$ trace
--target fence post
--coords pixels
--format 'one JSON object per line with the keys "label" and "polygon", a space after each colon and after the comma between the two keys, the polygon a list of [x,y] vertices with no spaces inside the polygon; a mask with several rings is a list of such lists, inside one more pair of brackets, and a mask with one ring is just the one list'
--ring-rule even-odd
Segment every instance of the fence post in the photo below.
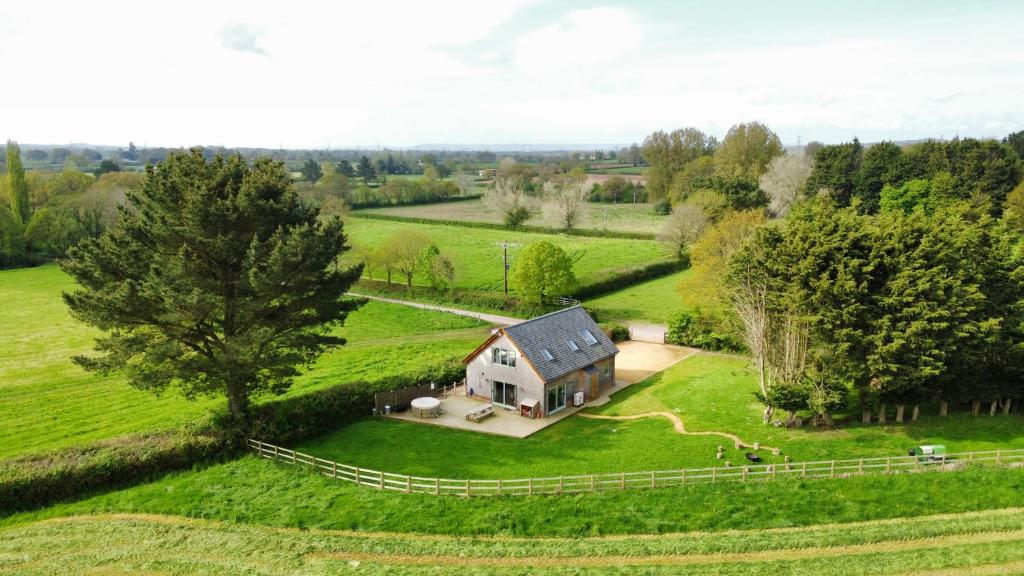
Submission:
{"label": "fence post", "polygon": [[438,495],[440,494],[439,483],[439,478],[435,477],[434,481],[435,485],[435,494]]}
{"label": "fence post", "polygon": [[830,478],[834,478],[835,472],[835,460],[831,460],[830,471]]}
{"label": "fence post", "polygon": [[528,479],[528,495],[533,495],[533,479],[532,477]]}
{"label": "fence post", "polygon": [[891,472],[891,456],[887,456],[886,459],[886,470],[885,470],[887,474]]}
{"label": "fence post", "polygon": [[806,461],[802,463],[802,468],[801,477],[804,478],[806,477],[807,465]]}
{"label": "fence post", "polygon": [[564,481],[562,476],[559,476],[558,491],[559,495],[563,492],[564,488]]}
{"label": "fence post", "polygon": [[411,481],[411,476],[406,476],[406,490],[407,494],[412,492]]}
{"label": "fence post", "polygon": [[862,457],[859,461],[859,467],[858,471],[860,475],[864,475],[864,460]]}
{"label": "fence post", "polygon": [[748,467],[744,466],[742,469],[741,481],[745,482],[747,477]]}
{"label": "fence post", "polygon": [[685,485],[686,477],[686,469],[681,469],[681,485]]}
{"label": "fence post", "polygon": [[355,470],[355,482],[358,486],[360,483],[360,472],[361,472],[360,468],[356,467]]}
{"label": "fence post", "polygon": [[280,460],[278,445],[273,445],[273,449],[274,457],[275,460]]}
{"label": "fence post", "polygon": [[620,474],[620,489],[623,490],[625,489],[625,473],[623,472],[621,473]]}
{"label": "fence post", "polygon": [[292,463],[293,465],[297,465],[297,452],[293,450],[292,453]]}
{"label": "fence post", "polygon": [[999,465],[1001,464],[1001,450],[997,448],[996,452],[995,459],[996,464]]}
{"label": "fence post", "polygon": [[497,494],[500,496],[502,493],[502,480],[498,478],[497,483]]}
{"label": "fence post", "polygon": [[716,483],[716,479],[717,467],[713,467],[712,470],[712,483]]}
{"label": "fence post", "polygon": [[337,462],[332,461],[332,477],[336,479],[337,477]]}
{"label": "fence post", "polygon": [[590,476],[590,489],[591,493],[596,491],[596,486],[595,477],[592,473]]}
{"label": "fence post", "polygon": [[262,442],[261,442],[257,440],[255,442],[257,446],[257,450],[259,455],[262,456]]}
{"label": "fence post", "polygon": [[771,467],[771,471],[772,479],[775,479],[776,477],[776,466],[778,465],[772,464]]}
{"label": "fence post", "polygon": [[656,488],[656,475],[655,471],[651,471],[651,488]]}
{"label": "fence post", "polygon": [[465,489],[466,493],[465,495],[470,498],[471,494],[470,481],[467,479],[465,482]]}

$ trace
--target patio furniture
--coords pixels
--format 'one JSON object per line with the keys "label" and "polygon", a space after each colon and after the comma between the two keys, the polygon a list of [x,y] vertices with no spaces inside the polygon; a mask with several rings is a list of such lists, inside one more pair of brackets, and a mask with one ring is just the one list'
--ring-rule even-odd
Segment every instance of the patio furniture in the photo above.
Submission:
{"label": "patio furniture", "polygon": [[412,409],[419,411],[419,417],[437,417],[440,412],[440,400],[432,397],[420,397],[412,400],[411,405]]}
{"label": "patio furniture", "polygon": [[466,419],[478,423],[485,418],[494,414],[494,408],[492,404],[487,404],[477,409],[466,414]]}

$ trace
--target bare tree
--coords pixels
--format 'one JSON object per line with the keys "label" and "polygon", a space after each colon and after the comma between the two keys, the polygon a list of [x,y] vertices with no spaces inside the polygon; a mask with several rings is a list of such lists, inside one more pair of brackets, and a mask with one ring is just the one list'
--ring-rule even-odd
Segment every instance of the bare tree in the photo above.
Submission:
{"label": "bare tree", "polygon": [[769,210],[773,216],[781,218],[787,214],[792,206],[798,199],[800,190],[811,173],[812,167],[806,156],[799,154],[786,154],[774,158],[759,183],[760,188],[766,192],[769,198]]}
{"label": "bare tree", "polygon": [[558,177],[545,183],[544,187],[545,201],[544,210],[557,225],[566,230],[571,230],[579,226],[584,220],[588,191],[586,176],[580,169]]}
{"label": "bare tree", "polygon": [[751,353],[758,372],[758,381],[761,395],[766,404],[763,414],[764,423],[769,422],[773,413],[773,408],[770,402],[770,383],[768,362],[770,334],[769,279],[760,267],[744,263],[734,269],[731,275],[731,299],[737,316],[743,328],[742,333],[744,341]]}
{"label": "bare tree", "polygon": [[461,195],[466,196],[470,195],[475,190],[475,177],[467,172],[461,171],[455,174],[455,182],[460,191]]}
{"label": "bare tree", "polygon": [[523,180],[517,177],[498,177],[485,195],[485,200],[490,206],[501,214],[504,222],[507,226],[514,227],[525,223],[532,215],[531,200],[526,193]]}
{"label": "bare tree", "polygon": [[682,258],[687,253],[688,249],[700,236],[708,226],[708,219],[703,209],[693,204],[680,204],[674,208],[658,238],[669,246],[677,258]]}

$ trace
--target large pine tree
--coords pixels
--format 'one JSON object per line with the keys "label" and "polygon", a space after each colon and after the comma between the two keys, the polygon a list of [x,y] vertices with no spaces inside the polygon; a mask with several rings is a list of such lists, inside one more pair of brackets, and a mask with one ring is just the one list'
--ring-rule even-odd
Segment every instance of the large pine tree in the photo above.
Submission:
{"label": "large pine tree", "polygon": [[206,162],[198,149],[173,156],[156,166],[149,166],[142,189],[130,193],[117,226],[80,244],[61,265],[81,286],[63,297],[76,318],[106,331],[97,341],[98,356],[74,358],[85,369],[125,374],[132,386],[157,391],[176,384],[189,397],[201,394],[225,394],[232,417],[244,418],[252,395],[262,392],[282,393],[302,366],[311,363],[325,348],[345,342],[328,330],[339,324],[356,305],[342,296],[361,273],[361,266],[339,268],[338,257],[348,248],[340,219],[321,220],[317,209],[303,204],[292,188],[283,164],[264,158],[249,164],[238,155]]}

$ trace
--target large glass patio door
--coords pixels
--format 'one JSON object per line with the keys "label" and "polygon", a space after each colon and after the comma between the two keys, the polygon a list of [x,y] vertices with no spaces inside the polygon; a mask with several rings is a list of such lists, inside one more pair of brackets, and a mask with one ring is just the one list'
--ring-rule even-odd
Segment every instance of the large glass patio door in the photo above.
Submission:
{"label": "large glass patio door", "polygon": [[515,409],[516,407],[516,386],[512,384],[497,381],[493,381],[492,388],[492,403]]}
{"label": "large glass patio door", "polygon": [[547,398],[547,412],[549,416],[565,408],[566,402],[566,387],[564,383],[548,387]]}

